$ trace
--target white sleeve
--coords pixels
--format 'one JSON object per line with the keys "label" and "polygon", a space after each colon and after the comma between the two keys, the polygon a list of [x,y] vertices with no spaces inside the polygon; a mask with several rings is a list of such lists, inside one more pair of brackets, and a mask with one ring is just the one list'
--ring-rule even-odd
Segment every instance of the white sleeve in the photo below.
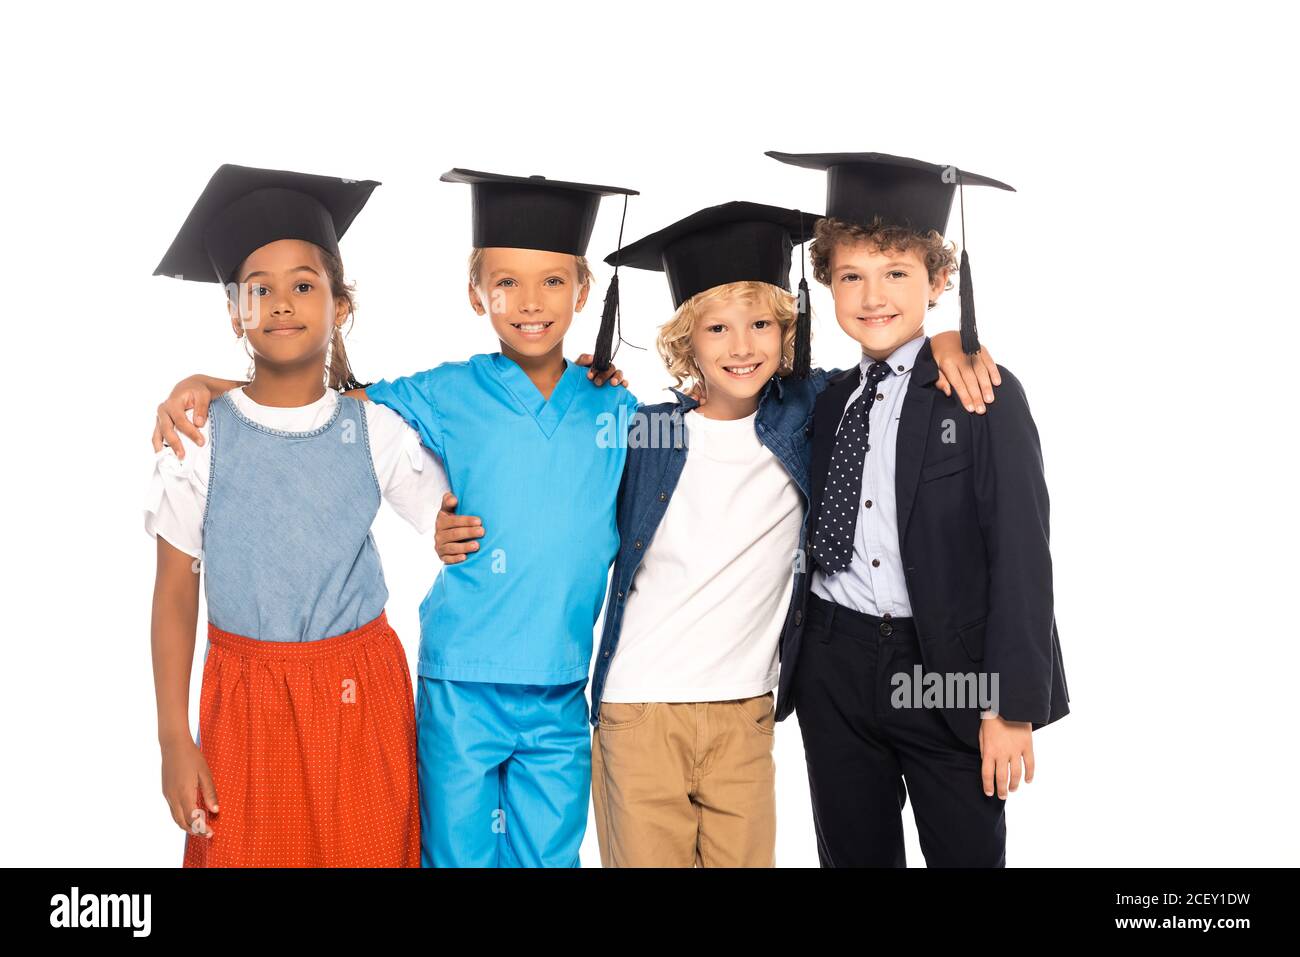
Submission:
{"label": "white sleeve", "polygon": [[423,535],[434,528],[443,494],[451,489],[441,460],[420,442],[419,433],[406,424],[400,415],[388,407],[372,402],[364,402],[372,459],[383,498],[405,520]]}
{"label": "white sleeve", "polygon": [[202,528],[208,485],[211,441],[209,423],[200,428],[206,442],[198,447],[188,437],[180,436],[186,456],[181,460],[169,446],[155,454],[155,465],[144,514],[146,532],[154,537],[161,536],[179,550],[195,558],[201,558],[202,542]]}

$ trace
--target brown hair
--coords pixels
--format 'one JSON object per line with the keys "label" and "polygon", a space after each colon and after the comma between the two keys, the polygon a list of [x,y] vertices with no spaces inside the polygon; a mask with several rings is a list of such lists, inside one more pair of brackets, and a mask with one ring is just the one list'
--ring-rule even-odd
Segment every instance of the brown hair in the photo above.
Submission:
{"label": "brown hair", "polygon": [[[468,266],[469,281],[476,288],[480,283],[482,262],[484,253],[483,248],[473,248],[469,257]],[[594,275],[585,256],[581,255],[574,256],[578,278],[579,286],[589,285],[594,279]]]}
{"label": "brown hair", "polygon": [[683,303],[668,322],[662,326],[657,337],[656,346],[669,372],[675,379],[675,387],[680,388],[686,379],[691,378],[696,385],[703,382],[691,345],[691,338],[698,318],[705,314],[708,307],[722,301],[738,301],[754,303],[769,310],[782,331],[782,360],[777,375],[788,375],[793,365],[796,319],[795,296],[773,284],[757,281],[739,281],[714,287],[697,294]]}
{"label": "brown hair", "polygon": [[[344,333],[341,326],[335,324],[330,346],[327,373],[328,386],[341,391],[366,387],[354,377],[344,344]],[[349,329],[355,318],[355,283],[346,283],[340,258],[321,248],[321,256],[325,266],[333,297],[347,301]]]}
{"label": "brown hair", "polygon": [[953,288],[952,275],[957,272],[956,243],[949,243],[934,229],[922,235],[905,227],[883,224],[878,216],[867,226],[827,217],[817,221],[813,240],[810,246],[810,259],[816,280],[829,288],[831,281],[831,261],[833,250],[841,243],[853,245],[863,242],[869,243],[879,252],[915,252],[924,263],[931,283],[945,267],[950,272],[944,290]]}

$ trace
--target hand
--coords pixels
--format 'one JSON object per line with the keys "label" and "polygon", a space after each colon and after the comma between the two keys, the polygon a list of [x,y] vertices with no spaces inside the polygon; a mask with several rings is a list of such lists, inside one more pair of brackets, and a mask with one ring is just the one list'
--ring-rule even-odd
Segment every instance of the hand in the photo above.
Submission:
{"label": "hand", "polygon": [[979,736],[982,761],[982,779],[985,796],[993,796],[995,784],[998,796],[1005,801],[1009,791],[1016,791],[1021,781],[1022,761],[1025,782],[1033,782],[1034,764],[1031,722],[1008,722],[999,715],[981,719]]}
{"label": "hand", "polygon": [[462,516],[454,513],[459,500],[448,491],[443,496],[441,509],[436,520],[435,543],[437,554],[444,564],[455,564],[465,561],[469,553],[478,550],[479,544],[471,539],[480,538],[485,532],[480,518],[473,516]]}
{"label": "hand", "polygon": [[[165,444],[171,448],[179,459],[184,459],[184,448],[177,431],[183,433],[198,445],[204,445],[204,440],[200,430],[206,418],[212,395],[203,376],[191,376],[177,384],[170,396],[157,407],[157,419],[152,439],[154,451],[159,453]],[[188,409],[194,409],[193,423],[185,414]]]}
{"label": "hand", "polygon": [[[612,365],[603,372],[597,373],[588,368],[587,376],[597,387],[607,383],[616,386],[621,385],[627,388],[627,382],[622,372]],[[586,367],[590,367],[595,358],[590,354],[582,354],[576,359],[576,364]]]}
{"label": "hand", "polygon": [[707,389],[701,381],[696,381],[687,395],[693,398],[697,401],[697,407],[703,406],[707,400]]}
{"label": "hand", "polygon": [[[209,768],[201,751],[192,740],[187,739],[162,746],[162,776],[163,794],[169,806],[174,822],[185,832],[211,838],[215,833],[208,823],[207,813],[216,814],[219,810],[216,790]],[[196,804],[196,796],[202,797],[202,808]]]}
{"label": "hand", "polygon": [[1001,386],[1000,374],[994,361],[987,349],[983,348],[974,356],[967,356],[961,349],[959,332],[947,331],[932,337],[931,344],[932,354],[940,370],[936,385],[946,395],[951,396],[954,385],[959,400],[967,412],[986,413],[985,403],[994,402],[993,386]]}

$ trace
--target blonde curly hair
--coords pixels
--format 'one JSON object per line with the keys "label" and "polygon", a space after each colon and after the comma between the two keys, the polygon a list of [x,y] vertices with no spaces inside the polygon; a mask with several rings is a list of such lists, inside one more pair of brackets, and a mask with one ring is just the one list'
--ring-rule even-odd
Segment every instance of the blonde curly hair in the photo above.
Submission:
{"label": "blonde curly hair", "polygon": [[698,322],[712,306],[724,302],[746,302],[769,312],[782,330],[782,358],[778,374],[785,377],[792,370],[797,312],[795,296],[775,285],[758,281],[740,281],[716,286],[695,295],[680,306],[669,321],[662,326],[657,336],[656,347],[674,381],[674,387],[679,388],[689,379],[694,386],[704,382],[695,358],[690,340]]}

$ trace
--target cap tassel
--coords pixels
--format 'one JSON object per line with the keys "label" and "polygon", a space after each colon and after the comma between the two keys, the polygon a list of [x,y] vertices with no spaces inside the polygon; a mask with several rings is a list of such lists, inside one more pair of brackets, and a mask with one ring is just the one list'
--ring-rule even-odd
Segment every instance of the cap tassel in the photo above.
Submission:
{"label": "cap tassel", "polygon": [[596,343],[592,368],[598,372],[606,370],[611,365],[614,331],[619,305],[619,283],[616,266],[615,274],[611,280],[604,302],[600,327]]}
{"label": "cap tassel", "polygon": [[963,352],[968,355],[976,355],[981,349],[978,337],[976,324],[972,282],[970,272],[969,258],[964,248],[960,256],[959,270],[960,322],[960,336]]}
{"label": "cap tassel", "polygon": [[616,321],[619,323],[621,340],[621,321],[619,321],[619,286],[618,271],[628,198],[624,193],[623,200],[623,208],[618,237],[618,247],[615,254],[614,274],[610,282],[603,306],[601,321],[594,353],[592,369],[601,373],[610,367],[613,356],[613,341]]}
{"label": "cap tassel", "polygon": [[800,210],[800,256],[801,278],[798,284],[797,312],[792,375],[797,378],[807,378],[811,371],[811,322],[809,288],[806,278],[804,262],[804,245],[803,214]]}
{"label": "cap tassel", "polygon": [[961,214],[962,249],[959,261],[960,339],[964,354],[972,356],[980,352],[981,347],[978,338],[976,323],[972,281],[964,227],[964,195],[961,174],[958,170],[959,198]]}

